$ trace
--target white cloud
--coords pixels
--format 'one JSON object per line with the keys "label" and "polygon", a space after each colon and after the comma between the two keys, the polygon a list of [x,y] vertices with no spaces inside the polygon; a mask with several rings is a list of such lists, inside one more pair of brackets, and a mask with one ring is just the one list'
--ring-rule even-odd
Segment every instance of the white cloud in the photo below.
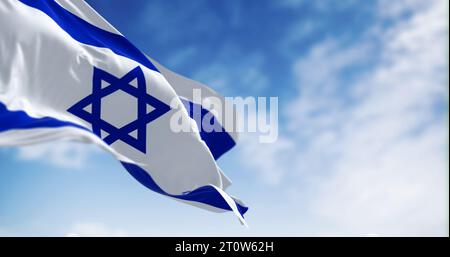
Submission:
{"label": "white cloud", "polygon": [[[306,106],[310,103],[315,103],[312,111],[328,114],[323,117],[306,112],[303,116],[303,125],[310,127],[309,136],[312,147],[306,149],[305,156],[335,156],[329,159],[322,159],[320,167],[327,170],[328,175],[320,178],[309,206],[314,213],[333,226],[327,233],[347,234],[377,233],[383,235],[448,235],[448,170],[446,152],[448,146],[447,125],[441,113],[436,116],[435,106],[440,103],[448,103],[448,93],[445,54],[448,29],[444,23],[448,8],[443,1],[435,1],[427,8],[416,9],[411,18],[399,22],[379,35],[381,43],[380,62],[362,78],[351,86],[349,94],[357,102],[352,106],[344,106],[338,101],[325,102],[333,96],[340,97],[335,93],[328,95],[327,85],[336,85],[328,80],[351,64],[340,61],[335,66],[337,48],[321,60],[331,61],[331,69],[317,77],[314,91],[320,90],[298,100],[298,106]],[[305,64],[297,72],[301,75],[308,71],[308,63],[317,61],[313,56],[312,60],[301,60]],[[327,134],[333,135],[327,143],[317,147],[317,139]],[[309,161],[298,164],[308,168]]]}
{"label": "white cloud", "polygon": [[[324,0],[307,1],[303,0],[280,0],[282,1],[277,1],[277,3],[280,7],[287,8],[293,8],[302,7],[306,5],[310,5],[314,7],[315,10],[320,11],[328,11],[333,10],[333,11],[337,8],[345,8],[349,7],[353,4],[357,3],[359,1],[353,0],[340,0],[342,1]],[[330,8],[331,5],[334,8]]]}
{"label": "white cloud", "polygon": [[[444,113],[448,105],[448,23],[448,1],[428,1],[426,5],[415,5],[416,1],[406,1],[404,6],[411,15],[404,17],[401,4],[396,3],[396,10],[387,15],[385,9],[379,9],[379,22],[353,45],[344,44],[337,39],[327,40],[317,45],[305,56],[295,63],[293,73],[297,74],[299,94],[285,109],[289,132],[280,136],[280,146],[268,147],[250,145],[248,150],[261,160],[259,167],[264,177],[269,177],[278,182],[284,180],[291,187],[287,191],[298,197],[294,199],[296,205],[311,218],[310,223],[314,222],[315,230],[322,234],[343,235],[363,235],[375,233],[379,235],[448,235],[448,121]],[[266,175],[265,165],[275,174]],[[386,27],[385,19],[389,19],[393,24]],[[285,156],[289,156],[290,166],[286,164]],[[351,70],[358,70],[357,74],[350,74]],[[382,0],[379,8],[385,8]]]}
{"label": "white cloud", "polygon": [[295,145],[290,141],[285,138],[279,138],[275,143],[261,145],[258,133],[248,133],[241,136],[239,144],[243,146],[240,152],[240,159],[243,165],[250,168],[252,170],[260,177],[265,184],[272,186],[276,186],[280,184],[287,172],[292,154],[286,154],[295,150]]}
{"label": "white cloud", "polygon": [[102,224],[98,223],[77,223],[71,228],[70,232],[65,235],[68,237],[123,237],[128,235],[125,231],[118,229],[113,229],[109,228]]}
{"label": "white cloud", "polygon": [[417,0],[409,0],[395,1],[383,0],[379,0],[378,3],[378,10],[380,15],[384,18],[395,18],[393,19],[399,18],[404,14],[408,12],[413,12],[421,8],[425,8],[430,5],[427,1]]}
{"label": "white cloud", "polygon": [[[327,128],[330,124],[338,122],[343,117],[338,117],[337,109],[344,108],[349,99],[344,98],[345,93],[344,90],[348,90],[348,85],[341,79],[343,71],[368,58],[368,54],[371,44],[360,44],[351,48],[341,48],[335,40],[326,40],[312,48],[309,54],[305,57],[296,62],[294,69],[301,92],[297,98],[291,102],[286,110],[288,116],[292,121],[289,125],[289,129],[294,130],[299,134],[306,137],[311,133],[316,133],[318,128],[323,129]],[[305,124],[306,120],[309,123]]]}
{"label": "white cloud", "polygon": [[83,168],[89,158],[92,154],[100,151],[95,145],[91,145],[66,141],[55,141],[53,142],[45,143],[21,147],[17,148],[17,158],[29,161],[38,161],[68,169],[78,169]]}

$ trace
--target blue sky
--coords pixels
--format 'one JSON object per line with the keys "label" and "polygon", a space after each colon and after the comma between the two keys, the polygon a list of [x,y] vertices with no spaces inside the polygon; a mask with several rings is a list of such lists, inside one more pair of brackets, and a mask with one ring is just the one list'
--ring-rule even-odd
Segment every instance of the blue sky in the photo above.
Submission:
{"label": "blue sky", "polygon": [[21,148],[0,148],[0,235],[141,235],[152,236],[213,235],[222,236],[274,235],[448,235],[448,2],[444,0],[367,1],[239,0],[149,1],[87,0],[95,9],[144,52],[174,71],[207,84],[226,96],[279,96],[279,140],[272,144],[259,144],[254,134],[245,134],[236,148],[222,157],[219,164],[234,182],[229,192],[240,197],[251,208],[246,216],[250,229],[243,228],[231,214],[215,214],[170,200],[147,190],[132,178],[113,157],[92,146],[66,142],[58,142]]}

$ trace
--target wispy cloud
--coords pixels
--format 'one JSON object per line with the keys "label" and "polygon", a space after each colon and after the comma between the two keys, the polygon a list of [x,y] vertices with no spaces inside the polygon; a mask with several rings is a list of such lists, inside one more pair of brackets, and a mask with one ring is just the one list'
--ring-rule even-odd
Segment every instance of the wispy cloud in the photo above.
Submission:
{"label": "wispy cloud", "polygon": [[326,0],[307,1],[303,0],[282,0],[277,2],[278,5],[285,8],[303,7],[306,5],[312,5],[316,10],[323,11],[335,11],[337,7],[338,8],[345,8],[350,7],[359,1],[355,0],[344,0],[340,1]]}
{"label": "wispy cloud", "polygon": [[240,151],[240,161],[243,166],[247,167],[267,185],[272,186],[278,186],[284,182],[284,178],[292,167],[291,166],[292,157],[295,157],[296,148],[294,143],[287,138],[283,137],[280,137],[273,143],[261,145],[258,133],[246,133],[241,136],[239,144],[241,147],[236,150]]}
{"label": "wispy cloud", "polygon": [[44,143],[17,148],[17,158],[21,160],[30,161],[37,161],[67,169],[80,169],[84,167],[91,155],[101,151],[102,150],[96,148],[96,146],[79,143],[64,141],[56,141],[54,142]]}
{"label": "wispy cloud", "polygon": [[[351,85],[350,95],[355,98],[355,104],[349,107],[339,108],[339,120],[334,120],[322,133],[312,134],[312,142],[323,133],[330,133],[335,136],[328,143],[312,155],[320,155],[332,151],[336,157],[326,160],[322,166],[330,175],[320,179],[317,189],[309,207],[318,215],[335,226],[329,233],[364,233],[371,232],[390,235],[446,235],[448,224],[448,170],[447,152],[448,146],[448,124],[444,117],[448,104],[448,76],[444,70],[449,67],[445,59],[448,33],[448,28],[443,21],[448,19],[448,3],[444,1],[430,1],[427,7],[418,6],[410,17],[401,20],[391,27],[379,31],[381,61],[367,72],[360,80]],[[303,119],[304,124],[315,123],[315,118]],[[321,100],[324,96],[319,94],[315,96]],[[330,104],[329,109],[337,109]],[[308,161],[302,164],[307,167]]]}
{"label": "wispy cloud", "polygon": [[[363,235],[369,233],[384,235],[448,235],[448,161],[446,156],[448,147],[448,120],[444,119],[448,104],[448,64],[445,57],[449,54],[446,49],[448,34],[448,1],[429,1],[426,6],[413,1],[407,1],[387,16],[381,1],[374,26],[350,44],[333,37],[317,44],[306,55],[295,62],[293,71],[297,78],[298,94],[287,106],[284,113],[288,121],[287,132],[280,136],[280,146],[255,147],[250,144],[249,148],[263,160],[259,166],[264,178],[268,177],[263,167],[267,165],[277,172],[271,178],[274,182],[284,181],[283,186],[290,185],[290,194],[303,196],[295,202],[317,222],[316,230],[323,234],[346,235]],[[290,167],[284,166],[286,155],[290,160]],[[407,9],[408,16],[401,10],[402,6]],[[386,18],[392,23],[386,27]],[[288,148],[285,142],[291,142]]]}

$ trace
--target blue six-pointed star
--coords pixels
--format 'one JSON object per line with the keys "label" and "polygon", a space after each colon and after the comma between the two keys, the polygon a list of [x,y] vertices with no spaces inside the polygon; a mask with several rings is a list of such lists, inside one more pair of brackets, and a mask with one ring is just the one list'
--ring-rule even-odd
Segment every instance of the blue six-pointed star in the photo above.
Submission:
{"label": "blue six-pointed star", "polygon": [[[159,118],[170,110],[169,106],[146,92],[146,83],[144,74],[139,66],[129,72],[120,79],[111,74],[94,66],[92,86],[92,94],[90,94],[68,109],[69,112],[92,124],[92,130],[97,136],[102,137],[101,132],[102,130],[108,133],[107,137],[102,138],[104,142],[110,145],[119,140],[146,154],[146,130],[147,124]],[[119,90],[137,98],[137,119],[119,128],[116,127],[101,118],[102,98],[103,98]],[[135,78],[137,81],[137,87],[129,85]],[[151,112],[147,113],[147,104],[154,108]],[[138,133],[136,139],[129,134],[135,131]],[[102,81],[109,82],[108,86],[102,88]],[[91,112],[83,110],[91,104]],[[120,104],[129,104],[127,103],[117,103],[117,108],[121,108]],[[114,110],[109,111],[114,112]]]}

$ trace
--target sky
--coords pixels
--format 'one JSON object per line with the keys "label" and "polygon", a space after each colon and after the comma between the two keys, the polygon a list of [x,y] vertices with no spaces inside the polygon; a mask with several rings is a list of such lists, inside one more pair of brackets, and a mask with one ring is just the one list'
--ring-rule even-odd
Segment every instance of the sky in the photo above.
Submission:
{"label": "sky", "polygon": [[241,226],[232,213],[216,214],[171,200],[148,190],[132,178],[114,157],[92,145],[61,141],[19,148],[0,148],[0,236],[368,236],[449,236],[448,85],[448,0],[361,1],[247,0],[173,0],[153,1],[86,0],[95,9],[141,50],[176,72],[209,85],[224,96],[270,96],[279,98],[279,137],[275,143],[259,144],[256,133],[244,133],[237,146],[219,159],[219,164],[234,183],[228,191],[243,200],[250,208],[246,215],[249,228]]}

